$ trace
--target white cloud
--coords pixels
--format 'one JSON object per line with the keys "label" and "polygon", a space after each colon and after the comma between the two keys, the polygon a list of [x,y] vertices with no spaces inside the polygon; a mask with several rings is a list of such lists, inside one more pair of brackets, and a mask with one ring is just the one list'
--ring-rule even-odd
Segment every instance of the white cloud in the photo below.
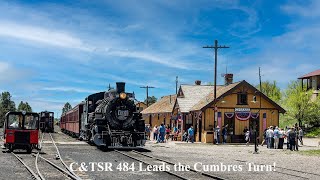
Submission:
{"label": "white cloud", "polygon": [[92,93],[99,92],[99,90],[88,89],[75,87],[59,86],[61,87],[44,87],[40,89],[42,90],[51,91],[70,92],[85,93]]}
{"label": "white cloud", "polygon": [[[313,0],[309,1],[303,1],[303,4],[297,4],[299,3],[292,1],[288,1],[291,2],[281,7],[282,10],[287,13],[290,14],[302,16],[302,17],[315,18],[320,16],[320,1],[318,0]],[[307,3],[309,4],[306,4]]]}
{"label": "white cloud", "polygon": [[93,48],[88,45],[84,44],[84,42],[80,39],[70,34],[70,33],[48,29],[40,27],[37,27],[10,22],[8,22],[0,21],[0,36],[8,37],[11,38],[15,38],[30,42],[43,44],[53,46],[58,46],[58,47],[74,49],[85,51],[91,51],[92,49]]}
{"label": "white cloud", "polygon": [[150,53],[146,52],[130,51],[108,51],[106,52],[110,55],[121,57],[125,57],[134,58],[145,61],[153,62],[159,64],[165,65],[165,66],[174,68],[183,69],[192,69],[195,67],[193,67],[187,63],[182,62],[176,59],[170,59],[170,57],[161,57],[155,53],[155,54]]}
{"label": "white cloud", "polygon": [[18,79],[19,80],[24,80],[29,77],[30,77],[32,73],[31,72],[30,70],[23,69],[19,69],[13,66],[9,63],[8,62],[0,61],[0,87],[3,87],[6,83],[8,86],[8,84],[12,85],[12,83],[16,83]]}

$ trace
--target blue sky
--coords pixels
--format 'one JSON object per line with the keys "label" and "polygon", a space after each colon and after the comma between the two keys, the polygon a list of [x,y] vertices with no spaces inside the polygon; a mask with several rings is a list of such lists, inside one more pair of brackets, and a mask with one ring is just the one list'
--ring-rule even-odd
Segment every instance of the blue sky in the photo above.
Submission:
{"label": "blue sky", "polygon": [[180,84],[193,84],[198,78],[205,84],[213,81],[213,51],[201,47],[205,45],[211,45],[216,38],[223,45],[227,45],[231,48],[219,50],[218,59],[218,83],[222,85],[223,79],[220,75],[228,68],[228,72],[234,73],[234,81],[246,80],[253,84],[258,84],[258,66],[262,71],[262,80],[276,80],[281,88],[285,88],[288,82],[306,73],[319,69],[320,31],[320,1],[315,0],[293,1],[208,0],[192,1],[179,0],[117,1],[11,1],[0,1],[0,91],[9,91],[17,103],[21,100],[29,102],[35,111],[52,110],[60,114],[63,104],[68,101],[74,106],[91,93],[105,90],[110,82],[113,87],[117,81],[126,81],[126,90],[135,92],[137,98],[142,101],[145,97],[145,90],[138,87],[146,85],[157,87],[150,90],[150,94],[159,97],[175,93],[175,77],[179,76]]}

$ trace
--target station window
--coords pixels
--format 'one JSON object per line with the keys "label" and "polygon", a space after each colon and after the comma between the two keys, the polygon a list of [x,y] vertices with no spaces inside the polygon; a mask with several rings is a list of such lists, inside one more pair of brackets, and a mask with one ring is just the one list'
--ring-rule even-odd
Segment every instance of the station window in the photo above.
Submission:
{"label": "station window", "polygon": [[245,93],[240,93],[239,95],[238,93],[237,100],[237,104],[240,105],[247,105],[248,104],[247,99],[247,94]]}

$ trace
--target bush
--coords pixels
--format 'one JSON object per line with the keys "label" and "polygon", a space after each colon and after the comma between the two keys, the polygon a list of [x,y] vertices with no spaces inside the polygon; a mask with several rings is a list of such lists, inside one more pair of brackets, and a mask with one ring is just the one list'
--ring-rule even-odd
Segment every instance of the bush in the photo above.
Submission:
{"label": "bush", "polygon": [[315,128],[311,128],[313,129],[304,136],[308,137],[319,137],[320,135],[320,128],[318,127],[313,127]]}

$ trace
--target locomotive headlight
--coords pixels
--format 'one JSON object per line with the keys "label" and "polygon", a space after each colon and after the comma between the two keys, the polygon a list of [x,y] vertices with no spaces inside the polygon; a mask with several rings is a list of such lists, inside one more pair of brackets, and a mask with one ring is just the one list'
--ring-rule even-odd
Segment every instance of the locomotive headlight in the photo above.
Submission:
{"label": "locomotive headlight", "polygon": [[125,94],[127,93],[120,93],[120,97],[121,99],[125,99],[127,95]]}

